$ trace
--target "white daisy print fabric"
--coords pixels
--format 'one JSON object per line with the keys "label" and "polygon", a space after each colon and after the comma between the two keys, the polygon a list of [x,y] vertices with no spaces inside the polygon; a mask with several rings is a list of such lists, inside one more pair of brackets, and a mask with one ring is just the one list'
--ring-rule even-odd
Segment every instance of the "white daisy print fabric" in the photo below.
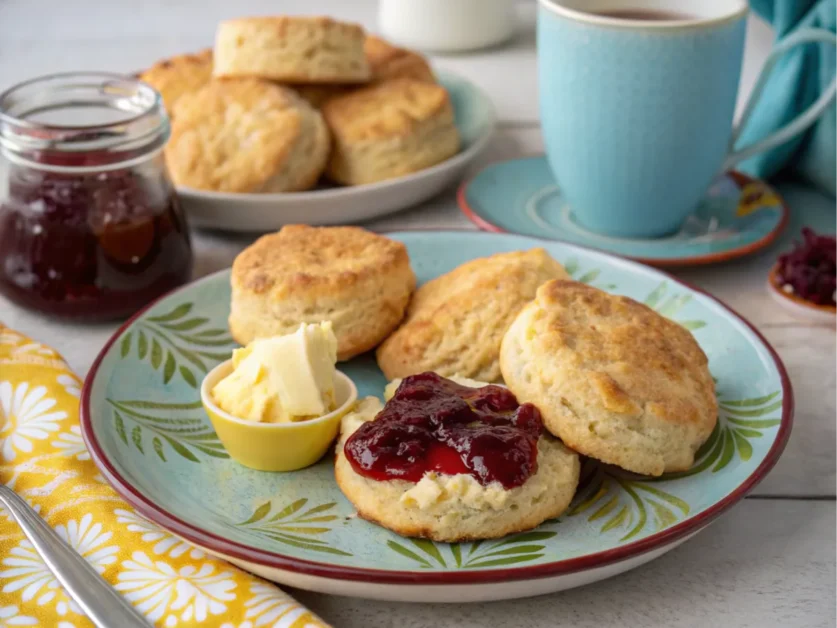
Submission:
{"label": "white daisy print fabric", "polygon": [[[222,626],[229,628],[328,628],[327,624],[275,586],[208,555],[136,514],[104,481],[87,453],[78,423],[78,407],[82,384],[54,350],[0,325],[0,480],[28,500],[57,533],[145,615],[150,624],[163,627]],[[92,625],[68,596],[11,518],[0,508],[0,627],[86,628]]]}

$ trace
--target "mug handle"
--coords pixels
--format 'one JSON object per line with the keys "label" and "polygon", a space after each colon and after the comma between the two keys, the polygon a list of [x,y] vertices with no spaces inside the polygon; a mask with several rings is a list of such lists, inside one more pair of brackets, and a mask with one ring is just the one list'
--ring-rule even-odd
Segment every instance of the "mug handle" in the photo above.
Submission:
{"label": "mug handle", "polygon": [[800,44],[820,42],[837,45],[837,35],[825,29],[803,29],[782,41],[771,51],[757,80],[739,123],[734,130],[730,145],[730,153],[725,160],[722,171],[729,170],[736,164],[756,154],[780,145],[806,129],[813,124],[834,100],[837,93],[837,75],[815,102],[790,122],[761,140],[741,149],[734,150],[740,135],[760,98],[770,73],[779,58],[790,49]]}

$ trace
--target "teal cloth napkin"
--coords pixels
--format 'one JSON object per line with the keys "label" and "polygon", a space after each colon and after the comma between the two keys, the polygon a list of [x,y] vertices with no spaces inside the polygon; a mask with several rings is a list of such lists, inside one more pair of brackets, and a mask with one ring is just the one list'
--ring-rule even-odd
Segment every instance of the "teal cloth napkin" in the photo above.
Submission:
{"label": "teal cloth napkin", "polygon": [[[833,78],[837,64],[834,45],[821,43],[802,45],[794,48],[781,57],[771,73],[758,103],[739,138],[738,146],[745,146],[755,142],[789,122],[818,98]],[[834,196],[835,190],[837,127],[835,107],[833,102],[821,118],[805,133],[799,135],[782,145],[742,162],[739,169],[762,178],[767,178],[787,168],[796,172],[813,184]],[[801,29],[822,28],[834,32],[837,19],[837,0],[750,0],[751,8],[773,26],[777,43]]]}

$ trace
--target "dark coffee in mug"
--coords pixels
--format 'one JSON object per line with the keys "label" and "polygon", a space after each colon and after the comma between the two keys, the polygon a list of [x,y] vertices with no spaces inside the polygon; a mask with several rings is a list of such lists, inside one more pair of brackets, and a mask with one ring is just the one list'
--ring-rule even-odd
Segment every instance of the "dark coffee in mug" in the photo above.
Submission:
{"label": "dark coffee in mug", "polygon": [[671,11],[647,9],[638,9],[618,9],[596,12],[596,15],[618,19],[646,21],[674,21],[695,19],[695,17],[687,14]]}

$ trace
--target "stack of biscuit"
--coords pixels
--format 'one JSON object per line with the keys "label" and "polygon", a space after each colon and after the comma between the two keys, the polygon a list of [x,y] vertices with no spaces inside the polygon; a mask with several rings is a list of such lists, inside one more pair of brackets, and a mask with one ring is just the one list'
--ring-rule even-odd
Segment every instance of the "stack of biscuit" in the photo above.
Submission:
{"label": "stack of biscuit", "polygon": [[290,192],[311,189],[324,177],[334,183],[345,185],[368,184],[410,174],[442,162],[460,150],[449,94],[437,83],[426,60],[417,53],[397,47],[364,32],[360,26],[322,17],[279,16],[232,19],[219,24],[214,50],[162,60],[141,74],[141,78],[159,91],[172,119],[172,135],[165,152],[172,177],[177,185],[204,190],[246,193]]}

